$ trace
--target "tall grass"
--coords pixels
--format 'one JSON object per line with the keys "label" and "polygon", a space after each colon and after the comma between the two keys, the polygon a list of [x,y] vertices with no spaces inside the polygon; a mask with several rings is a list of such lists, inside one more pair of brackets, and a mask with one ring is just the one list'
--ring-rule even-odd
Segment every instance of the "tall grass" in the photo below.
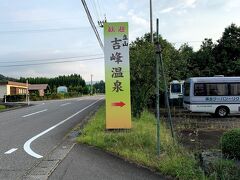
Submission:
{"label": "tall grass", "polygon": [[149,167],[166,175],[170,175],[177,178],[182,179],[202,179],[203,173],[199,168],[196,161],[191,153],[189,153],[178,144],[173,142],[171,135],[165,124],[161,122],[160,140],[161,138],[161,154],[159,158],[156,154],[156,120],[153,114],[152,114],[147,111],[143,111],[141,118],[137,119],[133,119],[133,126],[131,130],[119,131],[105,131],[105,107],[101,107],[94,117],[90,121],[83,130],[82,135],[77,138],[79,142],[94,146],[108,151],[116,154],[135,163]]}
{"label": "tall grass", "polygon": [[0,110],[6,109],[6,106],[4,105],[0,105]]}

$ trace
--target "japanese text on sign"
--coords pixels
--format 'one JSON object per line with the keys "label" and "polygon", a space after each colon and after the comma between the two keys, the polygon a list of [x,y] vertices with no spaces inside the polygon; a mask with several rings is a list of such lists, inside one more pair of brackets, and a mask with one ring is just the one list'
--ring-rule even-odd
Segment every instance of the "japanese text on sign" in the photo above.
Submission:
{"label": "japanese text on sign", "polygon": [[131,128],[131,113],[130,90],[129,53],[128,23],[124,22],[118,23],[104,23],[104,44],[105,66],[106,88],[106,125],[107,129],[116,128]]}

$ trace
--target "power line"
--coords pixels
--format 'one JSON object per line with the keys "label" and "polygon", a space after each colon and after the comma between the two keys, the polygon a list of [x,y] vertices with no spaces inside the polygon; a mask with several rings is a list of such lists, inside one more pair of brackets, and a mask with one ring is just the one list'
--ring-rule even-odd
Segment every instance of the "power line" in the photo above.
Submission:
{"label": "power line", "polygon": [[50,32],[55,31],[64,31],[75,30],[79,30],[85,28],[90,28],[88,27],[73,27],[69,28],[65,27],[66,28],[54,28],[44,29],[40,29],[24,30],[16,30],[4,31],[0,31],[0,33],[21,33],[36,32],[41,32],[46,31]]}
{"label": "power line", "polygon": [[97,4],[99,11],[102,16],[102,17],[99,18],[105,17],[104,16],[100,3],[99,0],[97,0]]}
{"label": "power line", "polygon": [[0,24],[10,24],[14,23],[14,24],[18,23],[22,23],[37,22],[46,22],[55,21],[70,20],[68,19],[73,20],[78,20],[79,22],[80,18],[81,17],[62,17],[64,18],[60,18],[46,19],[34,19],[30,20],[14,21],[0,21]]}
{"label": "power line", "polygon": [[96,3],[98,7],[99,11],[102,16],[103,17],[99,17],[102,19],[98,21],[98,23],[99,27],[103,28],[105,22],[106,24],[107,20],[105,12],[104,15],[101,7],[100,4],[102,3],[98,0],[97,1],[97,3]]}
{"label": "power line", "polygon": [[99,13],[96,7],[95,1],[94,0],[90,0],[90,2],[92,6],[94,13],[95,11],[95,15],[97,19],[97,20],[101,20],[100,19]]}
{"label": "power line", "polygon": [[[203,40],[195,40],[185,41],[181,41],[169,42],[174,44],[183,43],[200,43],[204,42],[204,41],[206,38]],[[215,39],[211,39],[213,42],[218,40]],[[208,38],[207,37],[207,39],[208,39]]]}
{"label": "power line", "polygon": [[100,2],[101,5],[102,3],[102,8],[103,12],[105,12],[104,16],[106,16],[106,10],[103,2],[101,1],[103,0],[99,0]]}
{"label": "power line", "polygon": [[199,41],[195,40],[197,41],[184,41],[172,42],[170,42],[174,44],[183,43],[199,43],[203,41]]}
{"label": "power line", "polygon": [[86,3],[85,0],[81,0],[83,5],[89,21],[96,36],[100,46],[102,49],[102,51],[104,47],[98,32],[96,27],[94,23],[88,8]]}
{"label": "power line", "polygon": [[34,66],[48,64],[57,64],[66,63],[73,62],[88,61],[92,61],[100,59],[102,59],[105,57],[95,57],[97,58],[92,58],[82,59],[76,60],[64,61],[50,62],[36,63],[22,64],[6,65],[0,66],[0,68],[12,67],[27,66]]}
{"label": "power line", "polygon": [[64,59],[70,59],[83,57],[96,56],[103,55],[101,54],[95,54],[93,55],[79,56],[62,57],[54,58],[41,59],[29,60],[23,60],[9,61],[1,61],[0,59],[0,64],[6,63],[10,63],[25,62],[29,62],[44,61],[54,61]]}

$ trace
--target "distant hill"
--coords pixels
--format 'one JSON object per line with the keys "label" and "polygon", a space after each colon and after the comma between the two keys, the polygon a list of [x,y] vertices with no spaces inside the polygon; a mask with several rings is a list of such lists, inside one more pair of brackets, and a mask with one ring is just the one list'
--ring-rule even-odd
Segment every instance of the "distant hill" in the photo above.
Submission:
{"label": "distant hill", "polygon": [[3,76],[5,75],[0,74],[0,82],[11,81],[17,81],[17,79],[9,77]]}

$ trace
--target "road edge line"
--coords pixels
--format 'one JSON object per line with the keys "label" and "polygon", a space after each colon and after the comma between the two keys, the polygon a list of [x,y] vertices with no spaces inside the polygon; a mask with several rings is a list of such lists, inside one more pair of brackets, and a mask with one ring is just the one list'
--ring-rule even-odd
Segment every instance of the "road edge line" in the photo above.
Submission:
{"label": "road edge line", "polygon": [[43,157],[43,156],[36,153],[31,149],[31,143],[38,138],[42,136],[52,130],[69,120],[85,110],[94,105],[98,102],[102,100],[103,99],[105,98],[101,98],[99,99],[93,103],[92,103],[86,107],[82,109],[65,119],[51,127],[34,136],[25,142],[23,147],[25,152],[31,156],[36,158],[38,159]]}

